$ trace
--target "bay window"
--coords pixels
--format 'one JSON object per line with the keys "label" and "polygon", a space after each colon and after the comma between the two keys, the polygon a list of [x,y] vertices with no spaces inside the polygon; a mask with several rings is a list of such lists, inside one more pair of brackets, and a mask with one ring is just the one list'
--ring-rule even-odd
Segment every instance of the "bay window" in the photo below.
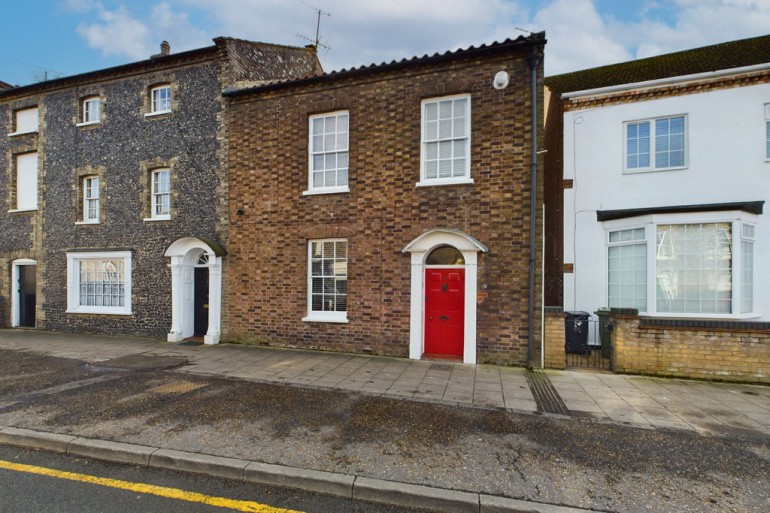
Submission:
{"label": "bay window", "polygon": [[726,317],[748,315],[753,312],[754,274],[754,225],[740,220],[704,220],[700,222],[667,222],[666,216],[657,216],[652,222],[632,227],[608,230],[607,297],[609,307],[634,308],[649,315],[711,317]]}

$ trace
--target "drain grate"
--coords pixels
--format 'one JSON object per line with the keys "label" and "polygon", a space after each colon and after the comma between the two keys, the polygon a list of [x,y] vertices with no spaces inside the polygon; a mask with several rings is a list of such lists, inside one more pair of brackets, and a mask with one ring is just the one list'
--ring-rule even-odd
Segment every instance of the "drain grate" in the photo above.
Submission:
{"label": "drain grate", "polygon": [[177,394],[186,393],[207,386],[206,384],[189,382],[187,381],[177,381],[152,388],[147,391],[150,392],[160,394]]}
{"label": "drain grate", "polygon": [[526,373],[526,378],[537,405],[538,411],[564,415],[569,415],[569,411],[561,398],[549,379],[545,373],[531,371]]}

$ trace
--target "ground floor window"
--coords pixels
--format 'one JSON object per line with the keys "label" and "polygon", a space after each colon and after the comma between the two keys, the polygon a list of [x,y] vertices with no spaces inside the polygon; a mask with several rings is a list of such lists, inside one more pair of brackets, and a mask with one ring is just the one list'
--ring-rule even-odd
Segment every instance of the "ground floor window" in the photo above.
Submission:
{"label": "ground floor window", "polygon": [[608,231],[608,306],[634,308],[647,314],[702,315],[728,316],[753,313],[753,260],[754,224],[737,221],[720,221],[699,223],[653,223],[634,228]]}
{"label": "ground floor window", "polygon": [[316,321],[347,322],[347,241],[343,239],[326,239],[309,241],[308,254],[308,314],[305,320]]}
{"label": "ground floor window", "polygon": [[120,252],[95,252],[67,253],[68,273],[68,312],[73,313],[131,314],[131,253],[127,251]]}

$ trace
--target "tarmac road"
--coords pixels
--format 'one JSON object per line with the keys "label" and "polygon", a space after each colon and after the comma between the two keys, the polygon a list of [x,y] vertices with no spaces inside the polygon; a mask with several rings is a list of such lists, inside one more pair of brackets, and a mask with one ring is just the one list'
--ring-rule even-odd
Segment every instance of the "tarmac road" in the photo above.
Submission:
{"label": "tarmac road", "polygon": [[12,426],[277,464],[583,508],[627,512],[714,511],[766,512],[770,503],[770,438],[753,433],[706,436],[687,431],[645,429],[573,418],[514,414],[502,410],[454,407],[352,393],[195,376],[170,370],[127,370],[87,366],[85,362],[0,350],[0,425]]}

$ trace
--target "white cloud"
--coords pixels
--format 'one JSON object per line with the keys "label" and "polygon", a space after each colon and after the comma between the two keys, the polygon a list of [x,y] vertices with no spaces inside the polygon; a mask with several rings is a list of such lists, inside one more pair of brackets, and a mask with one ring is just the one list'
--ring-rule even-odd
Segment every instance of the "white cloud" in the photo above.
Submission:
{"label": "white cloud", "polygon": [[739,39],[767,34],[770,26],[770,3],[766,0],[677,0],[675,3],[674,20],[668,23],[658,20],[644,20],[634,23],[612,23],[608,28],[608,34],[633,51],[635,58],[642,58]]}
{"label": "white cloud", "polygon": [[206,33],[191,24],[186,13],[176,12],[168,2],[162,2],[152,7],[145,20],[135,17],[122,5],[114,10],[108,10],[99,2],[89,2],[89,0],[68,0],[72,4],[90,4],[98,13],[98,20],[89,23],[81,22],[76,29],[78,34],[84,38],[90,47],[100,50],[103,56],[119,56],[137,60],[147,59],[152,54],[158,53],[160,41],[165,40],[170,42],[173,51],[181,51],[211,45],[211,38]]}
{"label": "white cloud", "polygon": [[606,23],[597,11],[592,0],[556,0],[536,13],[533,25],[546,28],[547,41],[545,58],[546,74],[550,75],[628,60],[632,56],[623,46],[608,36]]}
{"label": "white cloud", "polygon": [[140,21],[132,17],[124,7],[120,6],[116,11],[99,10],[99,21],[91,24],[81,23],[77,28],[77,33],[86,39],[89,46],[100,50],[104,56],[114,55],[125,56],[135,59],[147,58],[149,54],[148,43],[150,32],[147,26]]}

